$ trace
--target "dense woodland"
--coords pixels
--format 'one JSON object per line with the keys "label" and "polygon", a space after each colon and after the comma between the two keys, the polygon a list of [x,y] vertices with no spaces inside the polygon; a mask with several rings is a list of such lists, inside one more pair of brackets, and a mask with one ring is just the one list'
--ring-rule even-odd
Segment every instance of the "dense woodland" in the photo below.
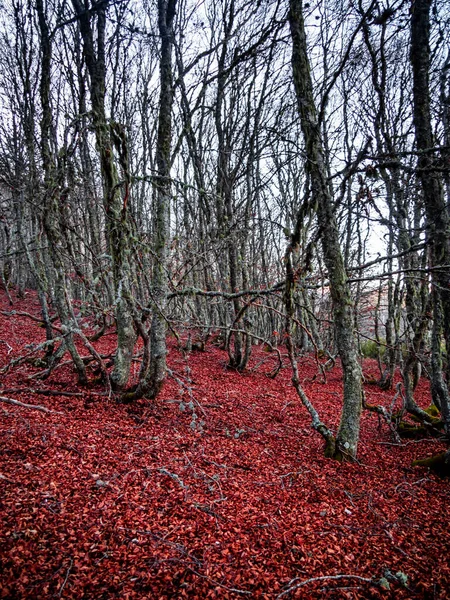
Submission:
{"label": "dense woodland", "polygon": [[[69,351],[80,384],[87,385],[92,361],[119,401],[156,398],[167,376],[166,339],[168,330],[187,348],[202,348],[214,337],[228,351],[230,368],[245,371],[255,343],[288,355],[297,392],[326,444],[326,454],[340,459],[356,457],[362,399],[360,356],[366,351],[379,358],[379,386],[391,390],[396,366],[401,367],[406,411],[428,426],[437,420],[416,404],[413,390],[422,371],[429,377],[432,398],[445,431],[450,431],[447,348],[450,341],[449,173],[450,97],[449,11],[443,2],[418,1],[393,3],[211,2],[25,2],[15,1],[3,5],[1,30],[2,128],[0,145],[2,282],[4,289],[37,289],[47,336],[40,350],[47,377]],[[336,435],[328,428],[301,387],[296,356],[313,351],[323,371],[340,359],[344,378],[342,419]],[[82,317],[95,318],[98,339],[114,322],[118,343],[111,357],[100,357],[83,331]],[[138,341],[142,343],[138,381],[128,383]]]}
{"label": "dense woodland", "polygon": [[[38,411],[37,419],[58,418],[62,408],[82,397],[86,411],[95,403],[98,419],[131,419],[148,428],[149,413],[174,403],[178,416],[168,419],[164,452],[177,456],[169,437],[178,435],[180,414],[188,416],[184,433],[197,441],[214,429],[207,408],[224,381],[268,388],[279,425],[295,404],[295,418],[314,431],[301,441],[286,424],[283,453],[297,441],[327,470],[360,468],[359,440],[383,434],[386,442],[402,449],[405,436],[420,454],[423,441],[437,442],[439,452],[422,463],[445,475],[449,469],[450,395],[450,9],[443,0],[264,0],[9,0],[0,2],[0,267],[3,323],[0,333],[1,404]],[[324,571],[285,571],[276,583],[271,570],[266,583],[261,571],[243,579],[255,587],[240,589],[226,570],[215,576],[170,539],[168,531],[151,539],[162,553],[176,550],[187,597],[207,597],[259,596],[269,590],[280,597],[299,591],[307,574],[323,575]],[[134,578],[145,587],[74,588],[75,558],[72,554],[42,597],[143,597],[182,597]],[[371,589],[354,597],[376,597],[394,585],[398,597],[445,597],[445,583],[418,582],[410,589],[402,569],[382,571],[372,566],[353,582]],[[155,471],[169,480],[182,505],[195,488],[161,463]],[[227,444],[251,436],[252,426],[226,425],[215,417]],[[5,597],[41,597],[22,577],[22,587],[5,587]],[[210,490],[226,501],[218,473],[207,477]],[[96,488],[114,489],[91,464]],[[190,504],[219,522],[216,510],[203,503]],[[67,441],[65,445],[84,461],[81,447]],[[201,399],[195,388],[200,379],[209,389]],[[61,401],[42,407],[39,394]],[[191,580],[195,574],[206,586],[200,593]],[[350,498],[350,512],[358,499],[355,490],[340,501]],[[11,473],[0,477],[11,485],[18,483]],[[304,471],[291,471],[290,487]],[[323,390],[332,381],[332,391],[325,403]],[[430,497],[436,511],[444,500]],[[83,428],[94,416],[79,417]],[[272,427],[261,420],[261,432]]]}

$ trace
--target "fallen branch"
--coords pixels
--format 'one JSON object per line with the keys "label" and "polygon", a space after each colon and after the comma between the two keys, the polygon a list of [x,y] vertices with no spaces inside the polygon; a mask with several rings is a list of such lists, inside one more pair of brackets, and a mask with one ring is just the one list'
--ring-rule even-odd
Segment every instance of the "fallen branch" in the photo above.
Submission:
{"label": "fallen branch", "polygon": [[376,442],[376,444],[381,445],[388,445],[392,446],[405,447],[411,444],[420,443],[443,443],[446,439],[445,435],[440,438],[426,438],[414,440],[410,440],[405,442],[398,443],[388,442]]}
{"label": "fallen branch", "polygon": [[60,337],[57,337],[51,340],[48,340],[35,346],[31,345],[25,347],[32,349],[24,355],[12,360],[1,369],[0,370],[1,374],[7,373],[9,369],[18,365],[25,361],[35,354],[41,350],[46,349],[50,345],[52,345],[64,339],[64,335]]}
{"label": "fallen branch", "polygon": [[381,586],[380,582],[376,580],[362,577],[357,575],[350,575],[340,574],[342,575],[328,576],[323,576],[311,578],[303,581],[295,585],[291,584],[299,578],[292,579],[289,585],[290,587],[276,597],[276,600],[294,591],[311,583],[322,581],[334,580],[349,579],[353,579],[372,585]]}
{"label": "fallen branch", "polygon": [[218,581],[193,569],[193,568],[188,566],[187,568],[193,573],[199,577],[203,578],[210,582],[214,585],[233,593],[237,594],[246,595],[252,595],[254,592],[235,588],[229,587]]}
{"label": "fallen branch", "polygon": [[[44,325],[45,323],[42,318],[33,315],[27,312],[21,311],[14,310],[10,311],[0,311],[0,314],[7,316],[23,316],[28,318],[40,324],[40,325]],[[58,319],[57,315],[53,315],[55,316],[50,317],[50,322],[53,323]],[[53,328],[60,332],[62,331],[59,327],[53,326]]]}
{"label": "fallen branch", "polygon": [[390,412],[383,406],[378,405],[374,405],[367,403],[365,397],[365,393],[363,393],[363,408],[372,412],[374,412],[381,416],[385,421],[390,430],[393,440],[398,446],[401,442],[401,438],[392,420],[392,411]]}
{"label": "fallen branch", "polygon": [[47,396],[54,396],[77,397],[81,397],[86,395],[85,393],[77,392],[67,392],[56,390],[37,389],[31,388],[12,388],[10,389],[5,389],[1,390],[3,394],[28,393],[34,394],[38,395],[39,394]]}
{"label": "fallen branch", "polygon": [[2,343],[6,345],[8,349],[8,355],[12,352],[13,348],[4,340],[0,340],[0,343]]}
{"label": "fallen branch", "polygon": [[66,574],[64,581],[59,591],[58,596],[61,597],[68,579],[69,575],[73,565],[73,561],[74,560],[70,559],[70,563],[68,568]]}
{"label": "fallen branch", "polygon": [[58,411],[54,411],[44,406],[39,405],[27,404],[17,400],[4,396],[0,396],[0,401],[10,404],[19,406],[25,408],[36,410],[47,413],[58,414],[64,415],[64,413]]}

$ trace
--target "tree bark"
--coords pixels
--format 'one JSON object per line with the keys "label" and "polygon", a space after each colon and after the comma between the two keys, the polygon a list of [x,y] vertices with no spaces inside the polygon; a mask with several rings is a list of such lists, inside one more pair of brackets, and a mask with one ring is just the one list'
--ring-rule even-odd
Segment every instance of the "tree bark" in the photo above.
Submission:
{"label": "tree bark", "polygon": [[[166,342],[166,310],[168,286],[167,270],[168,266],[168,243],[170,230],[169,215],[171,196],[171,157],[173,90],[172,56],[174,43],[173,34],[173,23],[175,16],[176,0],[158,0],[158,25],[161,39],[160,78],[160,89],[157,146],[156,153],[158,173],[156,180],[156,202],[154,222],[154,253],[155,261],[153,267],[151,297],[152,319],[149,338],[150,352],[148,368],[142,377],[135,392],[131,395],[133,399],[145,396],[155,398],[165,381],[167,369],[166,360],[167,351]],[[130,399],[126,393],[124,399]]]}
{"label": "tree bark", "polygon": [[331,192],[328,181],[323,145],[314,98],[307,47],[302,0],[291,0],[289,18],[293,47],[292,62],[294,83],[300,118],[306,149],[306,169],[310,176],[312,203],[317,213],[325,264],[328,271],[330,289],[333,305],[333,311],[337,349],[342,363],[344,382],[343,408],[336,440],[335,457],[340,460],[356,458],[359,435],[362,401],[362,385],[356,340],[353,331],[353,305],[340,245],[338,227],[334,213]]}
{"label": "tree bark", "polygon": [[443,331],[448,356],[450,348],[450,224],[448,208],[445,201],[442,179],[436,167],[440,166],[439,157],[432,150],[434,144],[430,105],[431,104],[429,78],[431,60],[430,43],[430,11],[433,0],[415,0],[412,4],[410,57],[413,74],[413,117],[417,150],[419,154],[417,166],[419,179],[421,184],[426,216],[427,235],[431,248],[431,266],[440,268],[432,270],[432,279],[434,302],[434,310],[432,356],[432,383],[434,391],[438,394],[447,435],[450,435],[450,399],[449,392],[442,375],[442,364],[440,339]]}
{"label": "tree bark", "polygon": [[72,331],[75,327],[69,311],[67,299],[65,264],[62,255],[62,239],[59,218],[61,195],[61,169],[56,166],[51,146],[53,124],[50,97],[52,45],[45,13],[44,5],[42,0],[37,0],[36,5],[39,23],[41,52],[41,69],[40,92],[42,109],[41,128],[41,146],[44,175],[45,211],[43,222],[44,228],[49,244],[49,253],[54,272],[54,295],[57,309],[61,322],[62,330],[67,334],[64,342],[72,357],[78,376],[79,383],[83,385],[87,384],[86,368],[79,354],[74,342]]}
{"label": "tree bark", "polygon": [[[114,390],[121,391],[128,381],[136,336],[130,305],[131,299],[130,234],[130,225],[128,217],[129,184],[126,165],[122,165],[125,175],[124,192],[120,183],[114,156],[114,143],[126,145],[123,131],[117,124],[114,132],[106,120],[105,103],[105,81],[106,77],[105,46],[106,12],[108,2],[97,4],[95,12],[97,23],[96,48],[94,42],[91,12],[86,10],[82,0],[71,0],[79,20],[80,29],[83,40],[84,56],[89,73],[93,123],[100,160],[103,186],[103,201],[106,217],[106,231],[111,259],[114,287],[115,314],[117,329],[117,349],[114,361],[114,369],[111,375],[111,383]],[[111,138],[115,133],[115,141]]]}

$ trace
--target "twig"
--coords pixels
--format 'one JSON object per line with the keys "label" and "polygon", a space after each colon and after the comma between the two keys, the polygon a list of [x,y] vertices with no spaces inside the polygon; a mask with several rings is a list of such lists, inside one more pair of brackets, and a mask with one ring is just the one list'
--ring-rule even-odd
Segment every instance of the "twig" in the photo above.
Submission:
{"label": "twig", "polygon": [[228,591],[238,594],[247,595],[251,595],[254,593],[251,591],[243,590],[236,588],[232,588],[225,585],[216,580],[213,579],[207,575],[204,575],[194,570],[191,566],[186,567],[193,573],[198,576],[202,578],[207,580],[213,584]]}
{"label": "twig", "polygon": [[12,352],[13,348],[4,340],[0,340],[0,344],[1,343],[5,344],[8,348],[8,357],[11,352]]}
{"label": "twig", "polygon": [[159,468],[158,470],[161,474],[166,475],[168,476],[179,484],[182,489],[186,490],[189,486],[185,485],[182,479],[176,474],[171,472],[164,468]]}
{"label": "twig", "polygon": [[443,443],[446,439],[444,435],[443,437],[435,439],[429,438],[420,439],[416,440],[409,440],[405,442],[400,443],[386,442],[376,442],[376,444],[380,445],[384,445],[401,447],[405,447],[411,444],[418,443]]}
{"label": "twig", "polygon": [[8,397],[0,396],[0,401],[14,405],[47,413],[57,414],[64,415],[64,413],[58,411],[54,411],[44,406],[38,405],[27,404],[17,400]]}
{"label": "twig", "polygon": [[59,341],[63,340],[65,336],[60,336],[62,337],[57,337],[51,340],[48,340],[36,346],[33,346],[31,350],[24,355],[12,360],[1,369],[0,368],[0,373],[3,374],[7,372],[10,368],[16,366],[22,362],[26,361],[29,357],[46,348],[50,345],[57,343]]}
{"label": "twig", "polygon": [[294,582],[299,579],[297,578],[290,581],[288,585],[290,586],[288,589],[281,593],[276,597],[276,600],[288,594],[297,589],[314,582],[332,580],[351,579],[355,579],[371,585],[379,585],[377,581],[375,580],[355,575],[351,575],[341,574],[342,575],[316,577],[305,580],[295,585],[290,585]]}
{"label": "twig", "polygon": [[58,596],[61,597],[65,586],[67,582],[71,569],[73,565],[73,561],[74,560],[70,559],[70,564],[67,570],[65,578],[63,583],[59,591]]}
{"label": "twig", "polygon": [[47,396],[54,396],[77,397],[81,397],[87,395],[80,392],[66,392],[58,390],[35,389],[33,388],[12,388],[10,389],[5,389],[1,390],[3,394],[18,393],[25,393],[39,394]]}

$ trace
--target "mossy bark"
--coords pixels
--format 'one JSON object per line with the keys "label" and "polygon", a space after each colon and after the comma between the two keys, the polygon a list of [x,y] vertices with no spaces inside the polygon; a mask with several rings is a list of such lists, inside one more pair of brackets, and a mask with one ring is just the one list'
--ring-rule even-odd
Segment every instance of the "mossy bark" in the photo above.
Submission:
{"label": "mossy bark", "polygon": [[167,354],[166,337],[166,310],[168,286],[167,274],[168,252],[168,243],[170,230],[169,215],[171,196],[171,154],[172,132],[173,82],[172,56],[174,43],[173,24],[175,16],[176,0],[158,0],[158,24],[161,41],[159,110],[156,158],[157,158],[158,175],[156,179],[156,200],[154,224],[154,233],[155,237],[154,250],[155,263],[153,267],[151,297],[152,320],[149,335],[143,335],[148,348],[147,365],[141,372],[141,376],[137,388],[133,392],[124,394],[122,400],[136,399],[145,396],[153,399],[158,394],[165,380],[167,371],[166,358]]}
{"label": "mossy bark", "polygon": [[416,425],[403,421],[398,424],[397,431],[401,438],[416,439],[420,439],[431,435],[431,437],[437,437],[442,435],[443,422],[439,419],[433,419],[432,423],[425,423],[420,425]]}
{"label": "mossy bark", "polygon": [[428,468],[435,473],[441,477],[450,477],[450,450],[444,452],[425,459],[416,460],[412,462],[412,466],[419,466]]}
{"label": "mossy bark", "polygon": [[125,184],[120,183],[113,150],[119,143],[124,145],[118,150],[121,157],[126,157],[126,141],[122,131],[122,142],[117,124],[109,124],[106,117],[105,104],[106,61],[105,54],[106,11],[107,3],[101,4],[97,7],[95,13],[97,21],[96,44],[94,40],[91,11],[86,11],[82,0],[71,0],[78,18],[83,42],[84,55],[89,73],[93,124],[100,161],[103,187],[103,202],[106,219],[106,234],[111,258],[114,289],[115,314],[118,337],[113,371],[111,375],[111,383],[114,390],[121,391],[128,381],[136,337],[130,305],[132,298],[131,252],[131,225],[128,217],[129,183],[126,160],[121,166],[124,173]]}
{"label": "mossy bark", "polygon": [[413,119],[415,130],[416,146],[419,154],[417,165],[426,216],[427,237],[430,245],[434,307],[433,311],[434,323],[432,351],[432,382],[434,394],[438,394],[447,434],[450,438],[450,400],[448,386],[442,375],[442,354],[440,341],[443,332],[448,355],[450,348],[450,220],[448,208],[445,201],[442,177],[439,169],[440,159],[434,148],[435,144],[431,114],[431,100],[429,76],[431,63],[430,34],[430,12],[433,0],[415,0],[411,9],[411,35],[410,58],[413,75]]}
{"label": "mossy bark", "polygon": [[66,287],[66,266],[62,256],[64,247],[59,220],[60,210],[60,204],[63,200],[62,195],[62,190],[64,182],[64,173],[62,165],[57,165],[51,147],[51,140],[53,128],[53,121],[50,100],[50,91],[52,48],[51,38],[42,0],[37,0],[36,5],[40,35],[41,64],[40,95],[42,109],[41,126],[41,147],[44,176],[44,202],[45,210],[43,220],[43,224],[49,245],[49,255],[54,273],[54,298],[64,337],[64,344],[71,354],[78,376],[79,383],[83,385],[87,384],[86,368],[75,346],[73,332],[76,326],[71,317],[68,304],[68,295]]}
{"label": "mossy bark", "polygon": [[314,98],[303,15],[303,0],[291,0],[289,18],[293,47],[292,62],[294,83],[302,130],[305,142],[306,166],[311,184],[312,208],[316,209],[320,231],[324,260],[328,272],[333,308],[336,342],[343,369],[344,387],[343,408],[336,440],[335,457],[340,460],[356,458],[359,437],[360,419],[362,404],[362,378],[358,357],[357,344],[353,329],[354,321],[354,310],[339,240],[339,231],[333,208],[332,193],[329,185],[323,143]]}

